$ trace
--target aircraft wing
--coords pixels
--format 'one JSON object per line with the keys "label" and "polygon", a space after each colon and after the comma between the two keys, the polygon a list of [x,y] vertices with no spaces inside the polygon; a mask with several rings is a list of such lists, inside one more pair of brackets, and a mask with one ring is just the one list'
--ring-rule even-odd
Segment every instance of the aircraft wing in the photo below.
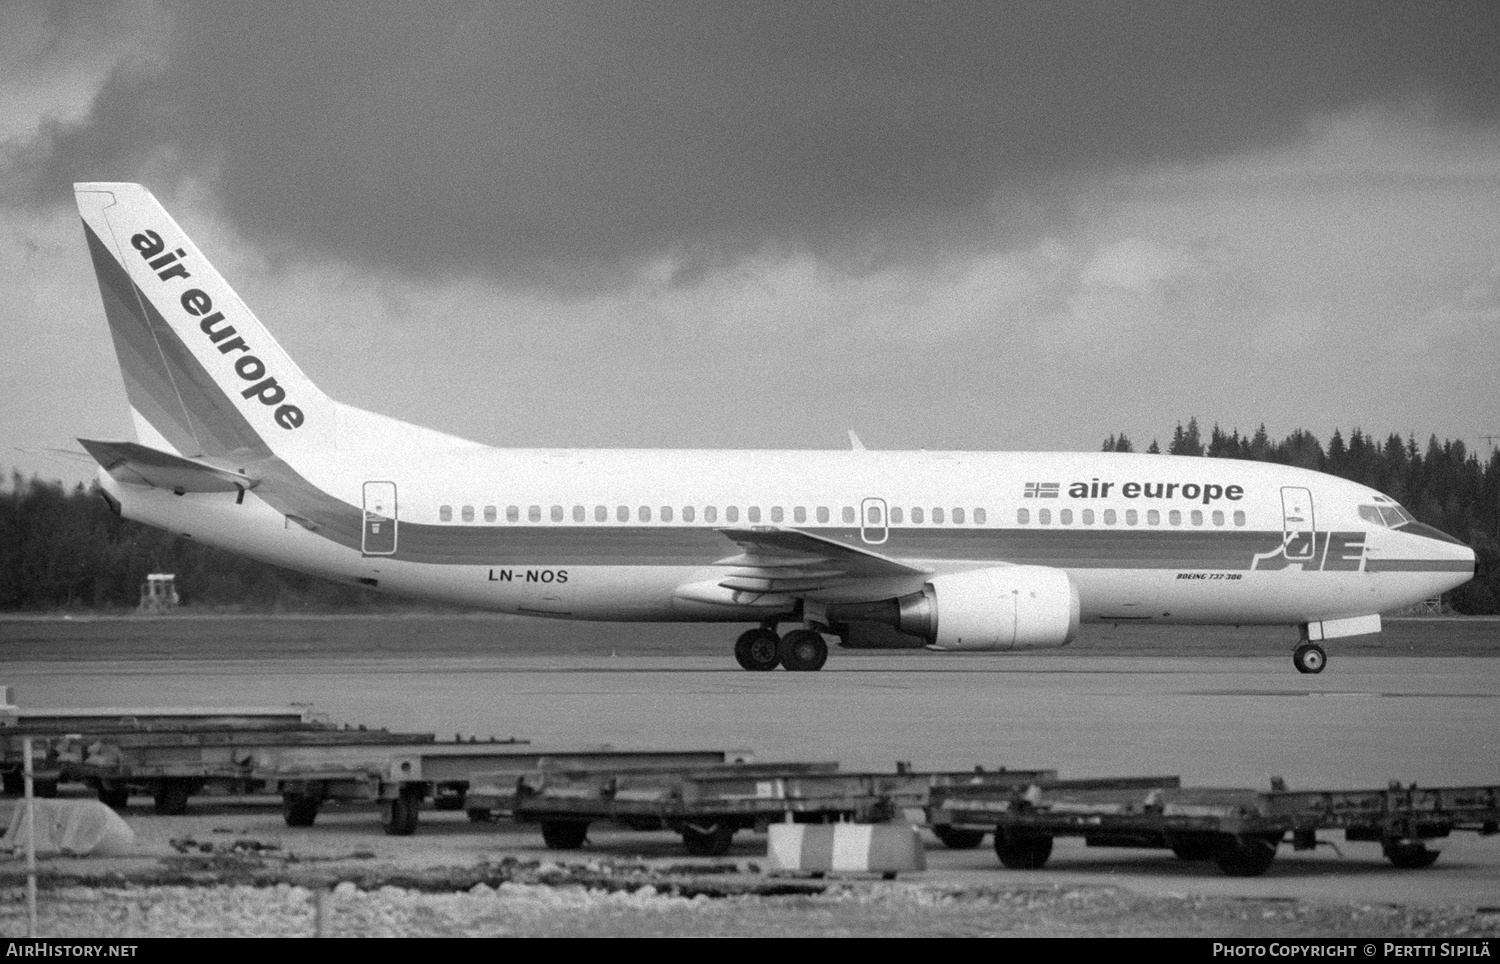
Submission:
{"label": "aircraft wing", "polygon": [[741,547],[743,554],[718,561],[718,565],[735,567],[718,585],[735,592],[794,594],[812,591],[863,579],[897,577],[928,574],[931,570],[896,560],[873,551],[795,529],[757,526],[746,528],[725,528],[717,530]]}
{"label": "aircraft wing", "polygon": [[260,481],[243,474],[165,452],[132,442],[114,442],[77,439],[87,452],[113,477],[122,482],[149,486],[183,492],[228,492],[251,489]]}

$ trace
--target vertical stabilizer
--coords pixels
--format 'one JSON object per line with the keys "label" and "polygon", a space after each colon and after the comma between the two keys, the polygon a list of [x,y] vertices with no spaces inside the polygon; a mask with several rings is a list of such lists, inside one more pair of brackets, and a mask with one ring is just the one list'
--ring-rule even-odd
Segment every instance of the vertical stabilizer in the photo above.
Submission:
{"label": "vertical stabilizer", "polygon": [[150,192],[135,183],[79,183],[74,190],[141,443],[190,457],[245,463],[275,455],[294,464],[331,451],[335,442],[335,405],[301,371]]}

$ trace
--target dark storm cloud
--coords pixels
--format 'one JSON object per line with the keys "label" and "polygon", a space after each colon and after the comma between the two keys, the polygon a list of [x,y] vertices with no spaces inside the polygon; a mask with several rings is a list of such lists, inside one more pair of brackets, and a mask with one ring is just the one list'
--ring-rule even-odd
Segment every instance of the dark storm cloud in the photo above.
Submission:
{"label": "dark storm cloud", "polygon": [[438,2],[258,3],[196,1],[173,5],[174,25],[159,69],[118,71],[81,126],[52,130],[39,145],[39,169],[52,190],[76,178],[130,179],[165,147],[189,169],[212,168],[225,210],[242,225],[370,263],[408,267],[465,266],[519,275],[607,269],[676,245],[723,251],[771,239],[828,247],[881,236],[893,227],[969,211],[998,192],[1023,189],[1060,172],[1104,170],[1122,163],[1196,158],[1294,137],[1308,114],[1378,99],[1418,96],[1469,120],[1495,121],[1500,4],[1251,2],[819,3]]}

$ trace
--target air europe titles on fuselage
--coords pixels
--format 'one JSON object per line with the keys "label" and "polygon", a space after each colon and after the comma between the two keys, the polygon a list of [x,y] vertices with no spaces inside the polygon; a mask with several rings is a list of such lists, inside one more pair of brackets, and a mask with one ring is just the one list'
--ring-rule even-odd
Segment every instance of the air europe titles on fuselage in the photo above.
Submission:
{"label": "air europe titles on fuselage", "polygon": [[1068,485],[1066,496],[1073,499],[1095,499],[1111,497],[1112,492],[1118,485],[1118,496],[1127,499],[1167,499],[1178,498],[1200,501],[1206,505],[1219,500],[1240,501],[1245,492],[1241,485],[1222,485],[1210,483],[1147,482],[1129,481],[1122,483],[1103,481],[1096,478],[1089,481],[1076,481]]}

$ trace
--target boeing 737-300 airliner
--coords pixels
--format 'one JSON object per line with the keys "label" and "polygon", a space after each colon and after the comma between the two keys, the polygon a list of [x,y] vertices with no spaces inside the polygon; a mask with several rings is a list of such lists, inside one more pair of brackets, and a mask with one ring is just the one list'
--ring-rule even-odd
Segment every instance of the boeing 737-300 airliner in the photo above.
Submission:
{"label": "boeing 737-300 airliner", "polygon": [[818,670],[827,659],[827,635],[847,635],[853,625],[883,624],[941,651],[1017,650],[1064,646],[1083,623],[1293,624],[1301,628],[1293,664],[1307,674],[1324,668],[1323,640],[1380,631],[1380,614],[1430,598],[1467,581],[1475,569],[1472,549],[1413,518],[1395,501],[1372,489],[1313,471],[1248,461],[1120,453],[681,450],[550,450],[493,448],[339,403],[318,390],[151,194],[135,183],[82,183],[75,194],[137,431],[134,441],[79,440],[102,467],[98,480],[110,505],[124,516],[292,569],[412,597],[509,613],[587,620],[743,623],[734,653],[745,670]]}

